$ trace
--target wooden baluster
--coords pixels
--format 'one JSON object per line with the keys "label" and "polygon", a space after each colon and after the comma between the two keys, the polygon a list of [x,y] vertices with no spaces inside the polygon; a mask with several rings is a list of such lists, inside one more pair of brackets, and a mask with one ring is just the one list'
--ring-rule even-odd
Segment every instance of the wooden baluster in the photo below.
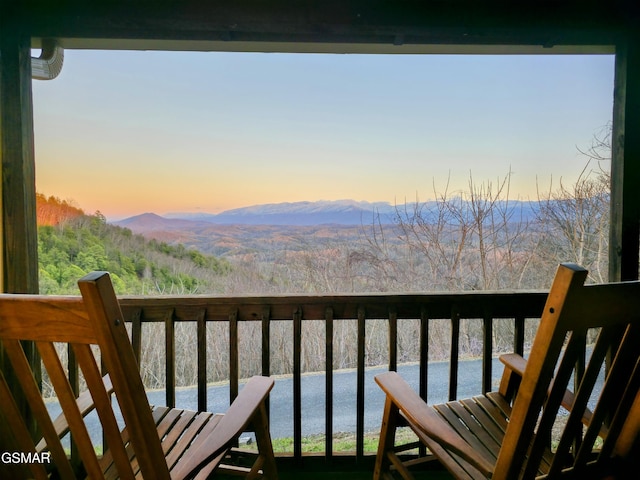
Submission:
{"label": "wooden baluster", "polygon": [[483,319],[483,346],[482,369],[482,394],[491,391],[492,373],[493,338],[493,317],[486,313]]}
{"label": "wooden baluster", "polygon": [[[422,307],[420,313],[420,335],[419,370],[419,395],[426,403],[428,395],[428,368],[429,346],[429,316],[426,307]],[[426,456],[426,447],[421,443],[419,450],[419,456]]]}
{"label": "wooden baluster", "polygon": [[294,439],[294,458],[297,463],[301,463],[302,459],[302,435],[301,382],[301,348],[302,326],[302,309],[299,307],[293,311],[293,413],[294,429],[293,433]]}
{"label": "wooden baluster", "polygon": [[397,314],[394,308],[389,310],[389,364],[388,369],[391,371],[397,371]]}
{"label": "wooden baluster", "polygon": [[452,310],[451,321],[451,339],[450,362],[449,394],[449,401],[455,400],[457,397],[458,369],[459,365],[459,349],[460,327],[460,315],[455,305]]}
{"label": "wooden baluster", "polygon": [[429,350],[429,316],[426,308],[422,306],[420,317],[420,330],[419,337],[420,335],[419,369],[420,367],[419,376],[419,394],[426,402],[428,394],[428,372]]}
{"label": "wooden baluster", "polygon": [[238,311],[234,310],[229,315],[229,381],[230,383],[229,392],[230,397],[229,402],[231,404],[238,394],[239,388],[239,352],[238,329]]}
{"label": "wooden baluster", "polygon": [[356,462],[360,462],[363,458],[364,454],[364,424],[365,402],[365,358],[366,354],[365,349],[366,317],[364,307],[359,307],[357,313],[357,371],[356,413],[357,414],[356,423]]}
{"label": "wooden baluster", "polygon": [[203,308],[198,311],[196,319],[197,337],[197,387],[198,409],[200,411],[207,411],[207,353],[206,330],[206,308]]}
{"label": "wooden baluster", "polygon": [[[68,343],[67,348],[67,353],[68,375],[69,382],[74,395],[77,398],[79,394],[79,369],[77,360],[72,345]],[[81,460],[78,447],[71,433],[70,436],[71,463],[74,469],[77,469],[81,464]],[[103,436],[103,446],[105,441],[104,434]]]}
{"label": "wooden baluster", "polygon": [[333,455],[333,354],[333,328],[334,326],[333,311],[332,307],[327,307],[325,313],[325,396],[326,400],[325,403],[326,407],[325,416],[325,455],[327,462],[331,463]]}
{"label": "wooden baluster", "polygon": [[525,319],[523,315],[519,315],[515,317],[514,340],[514,352],[524,357],[524,349],[525,327]]}
{"label": "wooden baluster", "polygon": [[[270,307],[266,306],[263,310],[261,322],[262,330],[262,376],[270,376],[270,351],[271,353],[270,344],[270,332],[271,318]],[[265,401],[265,408],[268,421],[270,416],[269,401],[269,397]]]}
{"label": "wooden baluster", "polygon": [[133,313],[131,317],[131,341],[134,352],[135,357],[139,366],[140,366],[141,352],[142,325],[142,308],[136,308]]}
{"label": "wooden baluster", "polygon": [[165,368],[166,390],[166,405],[171,408],[175,408],[175,330],[174,315],[175,309],[171,308],[166,314],[165,319]]}

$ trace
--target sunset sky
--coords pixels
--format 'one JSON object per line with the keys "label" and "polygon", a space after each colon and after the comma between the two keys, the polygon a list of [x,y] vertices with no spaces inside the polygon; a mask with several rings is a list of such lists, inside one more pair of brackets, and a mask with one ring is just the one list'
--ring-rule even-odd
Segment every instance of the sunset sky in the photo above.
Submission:
{"label": "sunset sky", "polygon": [[99,210],[111,220],[146,212],[219,212],[226,209],[263,203],[346,199],[397,202],[434,198],[433,189],[443,191],[450,177],[450,193],[465,187],[469,179],[494,182],[512,170],[511,197],[536,199],[536,183],[547,189],[551,180],[572,183],[587,162],[577,149],[588,149],[592,139],[612,118],[614,56],[510,56],[364,55],[66,51],[62,75],[52,81],[33,81],[37,191],[72,201],[89,213]]}

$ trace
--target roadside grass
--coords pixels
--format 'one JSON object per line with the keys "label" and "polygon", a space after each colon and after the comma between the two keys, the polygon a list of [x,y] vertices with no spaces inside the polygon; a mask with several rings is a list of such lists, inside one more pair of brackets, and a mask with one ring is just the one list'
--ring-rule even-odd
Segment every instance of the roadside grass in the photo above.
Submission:
{"label": "roadside grass", "polygon": [[[334,434],[333,439],[333,452],[337,453],[356,452],[356,437],[355,433],[345,432]],[[326,448],[325,435],[321,434],[307,436],[302,438],[302,451],[306,453],[324,453]],[[293,437],[284,438],[272,439],[274,453],[289,453],[293,452]],[[365,433],[363,448],[365,453],[376,453],[378,446],[379,432]],[[397,430],[396,437],[396,444],[403,444],[417,441],[417,438],[409,428],[403,428]],[[246,445],[241,445],[240,448],[250,450],[256,447],[251,444]]]}

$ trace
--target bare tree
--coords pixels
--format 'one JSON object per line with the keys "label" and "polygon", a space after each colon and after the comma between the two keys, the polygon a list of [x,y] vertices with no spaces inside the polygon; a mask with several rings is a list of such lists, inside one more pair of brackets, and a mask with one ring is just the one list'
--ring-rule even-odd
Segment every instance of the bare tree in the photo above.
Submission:
{"label": "bare tree", "polygon": [[566,186],[561,179],[558,187],[553,189],[551,185],[545,194],[539,193],[539,222],[543,229],[545,252],[554,262],[570,261],[580,264],[589,270],[590,279],[597,282],[607,282],[608,256],[608,243],[610,196],[610,127],[606,128],[595,135],[591,146],[587,151],[581,151],[588,159],[587,163],[576,181],[573,185]]}

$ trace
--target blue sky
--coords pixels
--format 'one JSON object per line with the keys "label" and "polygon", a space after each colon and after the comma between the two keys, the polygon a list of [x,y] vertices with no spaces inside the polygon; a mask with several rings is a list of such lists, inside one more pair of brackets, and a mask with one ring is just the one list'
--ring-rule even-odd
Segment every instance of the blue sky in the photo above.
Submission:
{"label": "blue sky", "polygon": [[476,182],[493,181],[512,171],[511,197],[536,198],[536,181],[547,188],[551,180],[573,182],[587,161],[577,150],[588,148],[594,135],[612,119],[614,56],[550,56],[366,55],[88,51],[66,51],[62,74],[52,82],[34,81],[37,187],[40,192],[73,200],[86,211],[100,210],[112,219],[145,212],[196,211],[214,212],[254,204],[287,201],[345,199],[398,202],[419,198],[425,201],[449,184],[450,193],[466,187],[471,174]]}

